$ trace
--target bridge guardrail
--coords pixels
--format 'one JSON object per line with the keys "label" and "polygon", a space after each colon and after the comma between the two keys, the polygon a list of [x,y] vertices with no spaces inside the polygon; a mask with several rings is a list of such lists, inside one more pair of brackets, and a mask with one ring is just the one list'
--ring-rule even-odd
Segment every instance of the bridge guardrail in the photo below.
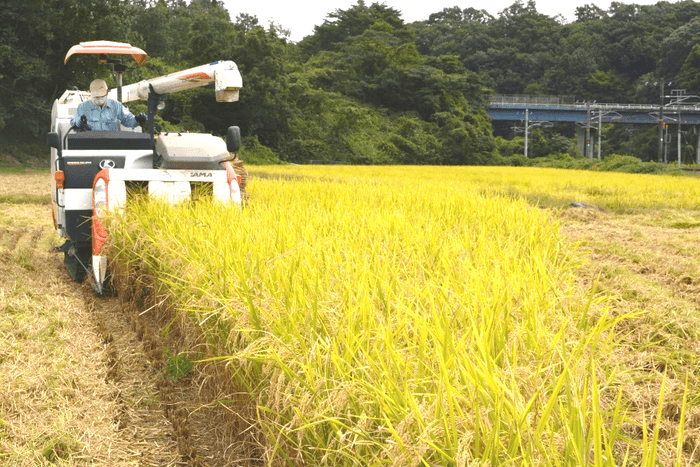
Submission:
{"label": "bridge guardrail", "polygon": [[[587,108],[585,102],[574,102],[572,97],[570,102],[565,102],[570,98],[559,96],[540,96],[518,95],[504,95],[502,96],[492,96],[489,106],[517,106],[522,107],[526,106],[531,108],[538,107],[547,107],[551,109],[574,110],[586,110],[586,108],[591,111],[603,110],[618,111],[647,111],[651,112],[659,110],[659,104],[630,104],[608,103],[589,103]],[[674,104],[672,105],[666,104],[663,111],[700,112],[700,103],[692,104]]]}

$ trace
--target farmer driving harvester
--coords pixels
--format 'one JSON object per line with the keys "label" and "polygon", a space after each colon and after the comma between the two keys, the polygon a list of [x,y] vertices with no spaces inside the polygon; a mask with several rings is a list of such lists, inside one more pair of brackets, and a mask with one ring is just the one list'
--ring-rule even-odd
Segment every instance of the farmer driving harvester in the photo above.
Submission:
{"label": "farmer driving harvester", "polygon": [[[230,60],[218,61],[123,86],[122,74],[129,68],[113,55],[130,55],[139,67],[149,58],[144,51],[129,44],[109,41],[91,41],[72,46],[66,55],[64,63],[76,54],[97,55],[98,63],[110,66],[116,80],[116,87],[110,90],[103,80],[94,80],[88,93],[75,89],[65,91],[53,104],[51,130],[47,135],[47,143],[51,148],[52,206],[54,225],[60,236],[66,239],[66,244],[57,249],[65,254],[64,260],[73,279],[80,283],[89,275],[96,292],[101,294],[109,279],[108,264],[105,247],[109,234],[102,220],[104,212],[122,210],[131,196],[146,189],[149,196],[172,204],[192,199],[193,188],[199,189],[216,201],[234,206],[242,203],[241,189],[242,177],[235,172],[233,161],[241,146],[239,126],[228,126],[225,139],[210,134],[181,131],[162,132],[155,123],[155,113],[165,107],[165,100],[169,94],[211,84],[218,102],[237,102],[242,84],[242,79],[236,63]],[[134,128],[144,117],[135,117],[122,104],[139,100],[146,101],[148,112],[145,122],[148,131],[119,131],[124,126]]]}
{"label": "farmer driving harvester", "polygon": [[147,121],[147,117],[144,113],[134,116],[122,103],[108,98],[108,88],[106,82],[101,79],[95,79],[90,86],[90,93],[91,99],[80,104],[74,116],[71,120],[71,125],[84,130],[103,131],[119,131],[119,121],[123,125],[133,129],[137,124],[144,127]]}

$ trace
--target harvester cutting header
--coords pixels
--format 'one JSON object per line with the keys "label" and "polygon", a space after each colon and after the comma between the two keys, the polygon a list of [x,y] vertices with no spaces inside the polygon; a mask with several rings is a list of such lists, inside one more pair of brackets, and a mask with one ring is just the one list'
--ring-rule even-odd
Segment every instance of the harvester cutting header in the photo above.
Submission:
{"label": "harvester cutting header", "polygon": [[[87,91],[67,90],[53,105],[48,143],[51,147],[52,195],[54,225],[66,242],[57,250],[65,253],[65,263],[73,279],[80,283],[91,270],[96,292],[101,293],[107,277],[107,258],[101,253],[108,234],[99,220],[105,210],[120,209],[133,192],[140,190],[171,202],[189,199],[195,187],[226,203],[241,204],[240,181],[230,162],[240,146],[240,131],[235,125],[228,128],[226,141],[208,134],[182,133],[166,133],[156,136],[154,118],[168,94],[213,83],[217,102],[234,102],[238,100],[242,79],[235,62],[220,61],[123,86],[122,75],[127,68],[113,55],[130,55],[140,67],[149,59],[143,50],[125,43],[97,41],[80,43],[69,50],[65,58],[65,64],[76,54],[97,54],[99,62],[111,66],[116,76],[117,87],[108,91],[104,82],[93,82],[92,92],[103,95],[101,100]],[[147,114],[134,118],[122,104],[138,100],[147,100]],[[117,131],[90,131],[105,128],[100,119],[119,115],[127,121],[114,126]],[[80,110],[90,107],[90,117],[78,114],[78,106],[91,100],[95,105],[84,104]],[[148,134],[142,132],[137,122],[144,127],[148,123]]]}

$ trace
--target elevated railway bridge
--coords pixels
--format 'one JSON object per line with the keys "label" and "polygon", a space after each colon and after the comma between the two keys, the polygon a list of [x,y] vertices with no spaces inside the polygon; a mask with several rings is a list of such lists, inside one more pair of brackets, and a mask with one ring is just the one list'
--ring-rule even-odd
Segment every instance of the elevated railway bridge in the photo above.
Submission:
{"label": "elevated railway bridge", "polygon": [[[699,97],[678,94],[670,97],[672,102],[664,105],[658,104],[628,104],[585,102],[567,102],[567,98],[556,96],[493,96],[486,108],[488,115],[495,121],[504,121],[523,122],[527,144],[528,129],[534,126],[539,126],[547,122],[570,122],[576,124],[579,149],[583,155],[593,159],[593,137],[598,136],[598,158],[600,158],[600,140],[602,123],[611,123],[641,125],[659,125],[660,149],[672,137],[668,134],[669,124],[680,135],[681,129],[691,126],[700,126],[700,103],[687,103],[683,100]],[[700,164],[700,130],[699,133],[697,160]],[[676,137],[678,144],[678,154],[680,154],[680,138]]]}

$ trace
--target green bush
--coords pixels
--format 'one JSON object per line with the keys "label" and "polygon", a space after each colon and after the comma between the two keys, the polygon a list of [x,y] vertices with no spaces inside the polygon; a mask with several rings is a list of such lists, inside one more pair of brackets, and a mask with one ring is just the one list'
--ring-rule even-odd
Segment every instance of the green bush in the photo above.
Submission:
{"label": "green bush", "polygon": [[526,158],[524,154],[514,154],[509,157],[504,159],[504,165],[521,166],[526,166],[530,164],[530,159]]}
{"label": "green bush", "polygon": [[280,160],[274,152],[268,147],[259,142],[257,136],[247,136],[242,138],[241,144],[241,148],[239,152],[239,157],[243,160],[245,164],[252,165],[258,165],[281,164]]}
{"label": "green bush", "polygon": [[189,116],[183,116],[177,124],[176,124],[160,118],[158,115],[154,121],[162,126],[162,132],[177,132],[200,133],[207,133],[207,132],[203,124],[195,120]]}
{"label": "green bush", "polygon": [[595,169],[603,171],[613,171],[631,173],[668,173],[675,169],[667,165],[655,162],[645,162],[633,156],[614,154],[605,157],[600,163],[596,164]]}
{"label": "green bush", "polygon": [[31,142],[27,143],[17,142],[5,142],[0,144],[0,167],[21,167],[50,168],[50,149],[44,142]]}
{"label": "green bush", "polygon": [[[555,154],[549,156],[531,159],[527,159],[527,165],[535,167],[547,167],[580,170],[611,171],[616,172],[658,174],[663,173],[674,173],[678,172],[674,167],[655,162],[645,162],[633,156],[615,154],[604,157],[601,162],[596,159],[590,159],[580,156],[572,156],[568,154]],[[513,160],[512,165],[519,165],[519,161]]]}
{"label": "green bush", "polygon": [[544,157],[529,159],[527,165],[537,167],[546,167],[568,169],[589,170],[593,169],[596,161],[580,156],[572,156],[567,153],[557,153]]}
{"label": "green bush", "polygon": [[518,154],[524,156],[524,138],[520,137],[516,137],[512,139],[506,139],[498,135],[495,139],[496,150],[501,156],[509,157]]}

